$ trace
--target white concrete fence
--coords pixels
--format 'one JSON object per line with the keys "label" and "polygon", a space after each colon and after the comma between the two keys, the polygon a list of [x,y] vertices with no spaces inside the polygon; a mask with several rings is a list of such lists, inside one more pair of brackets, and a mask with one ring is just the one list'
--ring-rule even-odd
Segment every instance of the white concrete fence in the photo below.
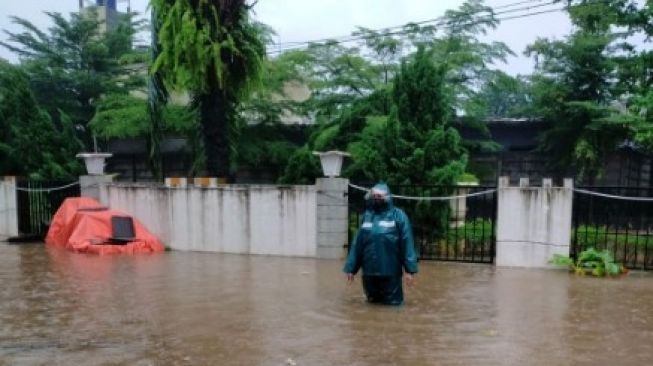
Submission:
{"label": "white concrete fence", "polygon": [[550,179],[543,179],[542,187],[531,187],[527,178],[521,178],[519,186],[514,187],[510,186],[508,178],[503,177],[499,179],[498,194],[498,205],[496,233],[496,255],[495,262],[497,266],[540,267],[548,267],[547,261],[555,254],[569,255],[571,236],[573,189],[572,179],[565,179],[563,187],[553,187]]}
{"label": "white concrete fence", "polygon": [[102,204],[131,213],[172,249],[213,252],[329,258],[342,258],[345,254],[348,225],[347,195],[348,180],[339,178],[317,179],[316,185],[218,185],[209,181],[198,181],[196,185],[190,185],[184,180],[168,180],[168,187],[159,186],[115,183],[101,185],[99,196]]}
{"label": "white concrete fence", "polygon": [[[193,182],[167,180],[168,185],[111,183],[109,176],[85,176],[80,178],[82,195],[98,198],[103,204],[132,214],[154,233],[169,247],[176,250],[329,258],[344,258],[348,235],[348,180],[341,178],[321,178],[313,185],[220,185],[210,180]],[[497,266],[548,267],[547,261],[556,253],[568,255],[570,246],[573,191],[571,180],[565,180],[564,187],[552,187],[550,179],[544,179],[542,187],[530,187],[527,179],[522,179],[519,186],[510,186],[506,177],[499,180],[496,243],[496,262]],[[18,234],[16,204],[15,179],[0,180],[0,237],[14,236]]]}
{"label": "white concrete fence", "polygon": [[4,177],[0,179],[0,237],[10,237],[18,235],[18,216],[17,205],[16,182],[16,177]]}
{"label": "white concrete fence", "polygon": [[190,186],[183,188],[167,188],[159,186],[109,184],[103,192],[102,202],[111,208],[125,211],[132,214],[172,249],[213,252],[316,257],[316,190],[314,186],[260,186],[228,185],[215,188],[201,188]]}

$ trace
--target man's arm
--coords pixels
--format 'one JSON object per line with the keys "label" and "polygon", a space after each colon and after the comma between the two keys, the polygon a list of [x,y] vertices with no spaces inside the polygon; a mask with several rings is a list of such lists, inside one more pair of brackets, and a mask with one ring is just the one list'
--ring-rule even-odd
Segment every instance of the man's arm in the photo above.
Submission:
{"label": "man's arm", "polygon": [[342,272],[352,275],[347,277],[349,281],[353,280],[353,276],[357,273],[361,266],[362,262],[362,256],[361,249],[362,251],[362,246],[360,242],[360,228],[357,232],[355,237],[351,244],[347,258]]}
{"label": "man's arm", "polygon": [[416,253],[412,228],[409,218],[402,210],[398,210],[400,214],[398,219],[401,230],[400,247],[402,251],[401,255],[403,255],[402,262],[405,272],[411,275],[418,272],[417,255]]}

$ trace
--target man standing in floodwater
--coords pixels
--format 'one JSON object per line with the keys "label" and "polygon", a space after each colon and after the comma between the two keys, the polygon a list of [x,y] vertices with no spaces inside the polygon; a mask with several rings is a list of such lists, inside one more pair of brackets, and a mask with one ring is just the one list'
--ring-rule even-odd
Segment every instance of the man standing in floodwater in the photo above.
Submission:
{"label": "man standing in floodwater", "polygon": [[414,244],[412,228],[408,218],[404,211],[393,206],[391,193],[389,187],[384,183],[378,183],[365,196],[366,206],[361,225],[352,244],[343,270],[347,275],[347,280],[350,285],[353,281],[355,275],[362,266],[363,273],[363,287],[368,301],[372,303],[379,303],[391,305],[399,305],[403,303],[402,273],[405,271],[407,285],[412,286],[414,282],[414,277],[418,270],[417,257]]}

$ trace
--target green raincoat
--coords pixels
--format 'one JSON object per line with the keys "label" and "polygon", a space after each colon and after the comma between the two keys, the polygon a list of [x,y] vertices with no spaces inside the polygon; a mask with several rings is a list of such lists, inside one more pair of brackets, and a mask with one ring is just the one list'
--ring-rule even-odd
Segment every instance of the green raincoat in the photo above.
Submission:
{"label": "green raincoat", "polygon": [[384,183],[379,183],[372,189],[385,192],[385,204],[380,207],[373,207],[371,197],[366,197],[367,208],[363,215],[361,225],[352,244],[343,272],[355,274],[362,268],[363,272],[363,285],[369,301],[390,304],[400,304],[403,302],[402,277],[403,271],[413,274],[418,272],[417,256],[415,251],[412,230],[408,217],[401,209],[394,207],[389,187]]}

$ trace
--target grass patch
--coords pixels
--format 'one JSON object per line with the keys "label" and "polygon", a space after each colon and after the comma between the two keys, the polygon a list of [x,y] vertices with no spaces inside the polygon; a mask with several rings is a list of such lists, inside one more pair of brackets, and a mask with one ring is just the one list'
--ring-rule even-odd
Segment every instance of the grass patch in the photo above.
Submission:
{"label": "grass patch", "polygon": [[457,227],[447,229],[446,238],[447,243],[453,244],[460,241],[464,241],[469,243],[476,244],[488,243],[494,238],[494,229],[493,224],[490,220],[479,218],[477,219],[466,221],[464,225]]}
{"label": "grass patch", "polygon": [[610,229],[605,226],[592,226],[582,225],[575,228],[573,233],[577,245],[583,248],[603,247],[610,248],[615,246],[620,247],[629,246],[646,247],[653,248],[653,233],[647,233],[646,231],[630,229],[619,229],[621,230]]}

